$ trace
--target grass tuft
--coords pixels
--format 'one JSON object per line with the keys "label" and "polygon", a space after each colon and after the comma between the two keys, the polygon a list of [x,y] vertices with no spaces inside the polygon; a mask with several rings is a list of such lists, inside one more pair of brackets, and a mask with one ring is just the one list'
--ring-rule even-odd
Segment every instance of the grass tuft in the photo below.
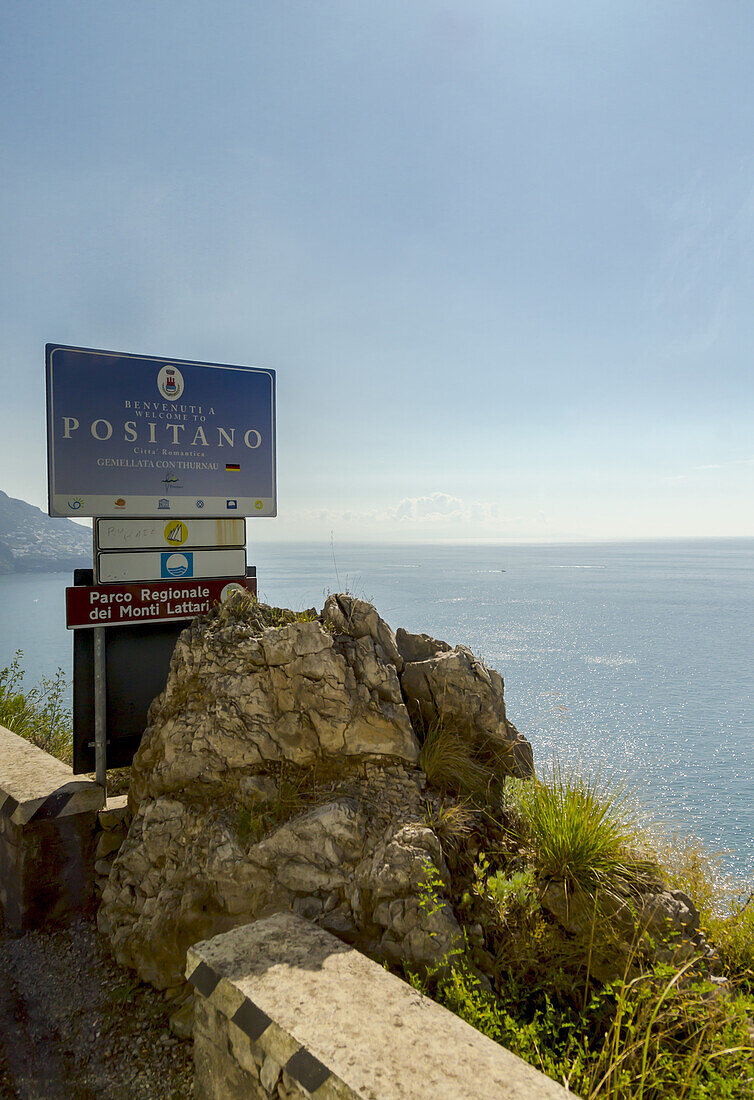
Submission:
{"label": "grass tuft", "polygon": [[640,886],[657,875],[656,863],[640,851],[637,814],[625,789],[616,783],[569,773],[556,764],[549,780],[509,780],[506,789],[507,806],[519,816],[532,861],[541,880],[562,880],[571,891],[590,895],[601,889],[620,896],[632,896]]}
{"label": "grass tuft", "polygon": [[445,800],[438,802],[428,801],[425,811],[425,822],[437,836],[444,848],[457,853],[461,846],[466,843],[473,833],[478,821],[478,811],[468,798],[459,801]]}
{"label": "grass tuft", "polygon": [[468,741],[454,731],[446,729],[441,723],[433,723],[425,734],[419,757],[419,766],[425,773],[430,784],[444,794],[453,793],[473,796],[483,794],[494,780],[494,771],[478,759]]}

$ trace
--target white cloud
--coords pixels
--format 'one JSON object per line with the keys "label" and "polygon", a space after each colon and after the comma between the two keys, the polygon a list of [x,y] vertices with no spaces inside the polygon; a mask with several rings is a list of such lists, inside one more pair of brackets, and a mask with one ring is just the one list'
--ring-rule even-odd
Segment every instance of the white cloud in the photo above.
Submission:
{"label": "white cloud", "polygon": [[393,519],[401,521],[430,521],[454,519],[459,520],[470,519],[472,510],[486,507],[482,505],[475,505],[467,506],[462,499],[437,491],[428,495],[411,498],[405,498],[396,506],[388,510],[386,515]]}
{"label": "white cloud", "polygon": [[275,523],[276,536],[327,538],[333,530],[340,538],[384,537],[390,539],[505,538],[526,536],[539,537],[548,523],[543,513],[534,512],[528,517],[508,514],[495,502],[479,500],[468,501],[447,492],[437,490],[424,495],[405,497],[394,504],[372,509],[332,508],[285,509]]}

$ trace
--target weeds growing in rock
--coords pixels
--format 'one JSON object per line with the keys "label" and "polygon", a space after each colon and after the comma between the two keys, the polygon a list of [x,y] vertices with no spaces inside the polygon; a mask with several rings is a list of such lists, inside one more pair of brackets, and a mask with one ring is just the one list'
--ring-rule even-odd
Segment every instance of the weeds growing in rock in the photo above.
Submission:
{"label": "weeds growing in rock", "polygon": [[478,816],[478,811],[470,800],[463,799],[459,801],[440,801],[428,803],[425,812],[425,822],[437,836],[444,849],[457,853],[459,848],[473,832]]}
{"label": "weeds growing in rock", "polygon": [[223,603],[218,603],[209,614],[220,625],[235,623],[242,623],[251,627],[253,633],[258,634],[268,627],[278,628],[292,623],[314,621],[319,617],[315,608],[296,611],[272,606],[262,603],[250,592],[240,590],[230,593]]}
{"label": "weeds growing in rock", "polygon": [[487,765],[479,760],[466,738],[452,730],[447,729],[439,722],[434,722],[425,732],[419,756],[419,765],[425,773],[429,782],[443,793],[453,792],[469,795],[478,795],[486,790],[494,778],[494,773]]}
{"label": "weeds growing in rock", "polygon": [[0,724],[69,765],[72,760],[72,728],[70,715],[64,707],[63,701],[66,685],[63,669],[59,669],[54,677],[42,677],[40,684],[27,689],[23,688],[23,672],[21,666],[23,652],[19,649],[9,665],[0,670]]}
{"label": "weeds growing in rock", "polygon": [[[550,779],[527,781],[507,779],[501,799],[499,787],[460,801],[448,794],[432,803],[426,819],[435,828],[451,870],[453,907],[465,936],[465,951],[440,961],[432,974],[407,976],[412,983],[483,1032],[587,1100],[747,1100],[754,1098],[754,995],[754,903],[744,895],[724,914],[714,911],[720,885],[714,862],[697,843],[673,844],[669,868],[663,865],[664,846],[644,833],[631,799],[620,786],[554,769]],[[697,955],[678,966],[661,963],[663,943],[652,944],[639,927],[625,943],[599,900],[607,894],[626,906],[663,882],[701,901],[703,931],[718,950],[727,988],[709,981],[706,961]],[[541,903],[551,883],[565,883],[580,899],[585,926],[570,934]],[[454,787],[431,777],[435,786]],[[457,814],[463,827],[452,828]]]}
{"label": "weeds growing in rock", "polygon": [[255,843],[274,829],[321,801],[319,790],[330,779],[327,769],[315,763],[308,767],[298,766],[282,761],[276,769],[274,792],[268,798],[255,797],[246,804],[236,806],[235,818],[232,823],[240,842],[246,846]]}

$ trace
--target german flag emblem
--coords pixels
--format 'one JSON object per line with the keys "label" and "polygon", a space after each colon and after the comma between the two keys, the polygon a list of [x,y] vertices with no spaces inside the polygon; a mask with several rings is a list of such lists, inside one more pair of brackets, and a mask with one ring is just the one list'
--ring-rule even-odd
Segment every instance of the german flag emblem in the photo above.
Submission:
{"label": "german flag emblem", "polygon": [[230,463],[226,463],[225,468],[226,472],[231,471],[237,472],[240,471],[240,464]]}

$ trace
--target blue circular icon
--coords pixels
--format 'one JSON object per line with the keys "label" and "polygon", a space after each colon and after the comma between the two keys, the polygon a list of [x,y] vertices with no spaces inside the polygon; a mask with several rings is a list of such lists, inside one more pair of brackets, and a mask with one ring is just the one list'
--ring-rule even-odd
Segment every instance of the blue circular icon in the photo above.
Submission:
{"label": "blue circular icon", "polygon": [[172,554],[167,559],[165,563],[166,572],[171,576],[176,577],[181,577],[186,575],[189,569],[189,564],[185,555],[181,554]]}

